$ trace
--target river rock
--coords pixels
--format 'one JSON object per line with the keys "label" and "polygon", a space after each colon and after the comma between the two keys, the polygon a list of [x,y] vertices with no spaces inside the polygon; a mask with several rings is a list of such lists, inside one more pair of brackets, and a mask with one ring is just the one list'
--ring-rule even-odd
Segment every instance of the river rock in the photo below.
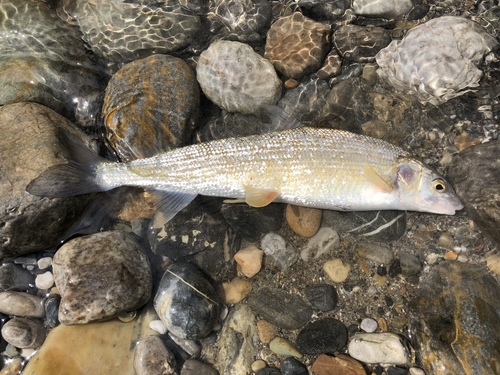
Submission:
{"label": "river rock", "polygon": [[29,293],[19,292],[0,292],[0,312],[10,315],[25,317],[36,317],[40,318],[45,316],[44,305],[44,298]]}
{"label": "river rock", "polygon": [[288,224],[293,231],[300,236],[308,238],[314,236],[320,228],[322,216],[322,210],[318,209],[298,206],[288,204],[286,208],[285,215]]}
{"label": "river rock", "polygon": [[138,341],[135,347],[134,356],[134,368],[137,375],[154,375],[158,374],[167,375],[177,375],[176,366],[176,362],[174,356],[165,346],[161,338],[157,336],[148,336]]}
{"label": "river rock", "polygon": [[219,373],[218,371],[209,365],[195,359],[189,359],[185,361],[180,373],[180,375],[218,375]]}
{"label": "river rock", "polygon": [[275,233],[267,233],[262,239],[261,243],[261,247],[264,252],[274,263],[278,268],[282,271],[286,270],[296,262],[298,258],[298,254],[292,245],[286,243],[285,239],[279,235]]}
{"label": "river rock", "polygon": [[260,271],[262,264],[263,251],[258,248],[254,246],[250,246],[240,250],[235,254],[234,259],[238,264],[238,270],[246,276],[250,278],[256,275]]}
{"label": "river rock", "polygon": [[160,282],[157,293],[154,299],[154,305],[156,312],[169,331],[173,334],[181,338],[196,339],[204,338],[211,333],[217,321],[220,307],[217,295],[211,283],[203,273],[195,264],[179,262],[171,265],[165,272]]}
{"label": "river rock", "polygon": [[340,27],[333,33],[333,40],[337,49],[345,59],[356,62],[369,62],[374,61],[376,54],[382,49],[388,46],[391,41],[390,32],[380,27],[368,26],[361,26],[349,24]]}
{"label": "river rock", "polygon": [[370,364],[384,364],[405,365],[409,364],[409,352],[407,346],[406,340],[397,334],[385,332],[383,333],[356,333],[350,340],[348,347],[348,351],[350,356],[362,362]]}
{"label": "river rock", "polygon": [[56,253],[53,260],[53,269],[56,285],[62,297],[59,309],[59,321],[64,324],[84,324],[113,318],[125,312],[134,310],[144,305],[150,299],[152,284],[152,277],[150,267],[146,256],[141,247],[132,235],[119,231],[109,231],[76,238],[63,245]]}
{"label": "river rock", "polygon": [[340,283],[346,280],[349,276],[351,268],[349,264],[343,262],[342,259],[334,258],[324,263],[323,268],[324,273],[335,283]]}
{"label": "river rock", "polygon": [[10,344],[18,348],[26,349],[28,348],[33,349],[39,347],[44,342],[46,335],[46,331],[42,321],[40,320],[29,318],[15,317],[6,322],[1,329],[2,337]]}
{"label": "river rock", "polygon": [[18,265],[11,263],[4,263],[0,265],[0,291],[7,291],[11,290],[20,291],[26,291],[32,289],[35,280],[35,276],[26,269]]}
{"label": "river rock", "polygon": [[405,15],[412,9],[414,4],[412,0],[354,0],[352,6],[355,13],[361,15],[369,17],[380,18],[395,19]]}
{"label": "river rock", "polygon": [[317,284],[306,287],[305,292],[307,298],[312,305],[317,309],[321,311],[330,311],[334,309],[337,305],[338,299],[338,294],[334,286],[327,284]]}
{"label": "river rock", "polygon": [[422,269],[422,264],[416,255],[412,254],[408,252],[399,252],[399,256],[401,271],[402,275],[408,277],[413,276],[419,274]]}
{"label": "river rock", "polygon": [[17,103],[0,107],[0,131],[3,135],[0,139],[0,197],[0,259],[10,256],[20,255],[47,248],[57,243],[75,219],[80,215],[89,199],[88,196],[49,199],[36,197],[25,192],[28,183],[49,167],[58,164],[65,163],[70,154],[63,141],[63,132],[69,132],[81,138],[86,139],[70,122],[47,107],[33,103]]}
{"label": "river rock", "polygon": [[226,304],[234,304],[239,302],[243,300],[252,290],[252,284],[247,280],[245,280],[237,277],[229,282],[223,283],[223,286]]}
{"label": "river rock", "polygon": [[325,318],[308,324],[299,332],[296,342],[299,350],[304,353],[310,354],[333,353],[339,351],[347,344],[348,334],[346,326],[339,320],[332,318]]}
{"label": "river rock", "polygon": [[356,249],[358,256],[370,264],[377,265],[382,265],[389,266],[394,258],[394,255],[391,249],[386,246],[373,243],[366,242],[362,242],[358,244]]}
{"label": "river rock", "polygon": [[321,354],[314,362],[312,368],[314,374],[321,375],[366,375],[366,371],[364,369],[362,364],[354,359],[346,355],[342,354],[338,354],[334,357],[325,354]]}
{"label": "river rock", "polygon": [[283,375],[308,375],[309,373],[307,367],[301,362],[295,358],[291,357],[288,357],[281,361],[280,366],[280,370],[282,374]]}
{"label": "river rock", "polygon": [[337,232],[333,228],[327,227],[322,227],[314,236],[310,238],[306,244],[302,249],[300,253],[301,257],[303,261],[307,261],[312,259],[316,259],[325,254],[326,254],[339,247],[340,243],[340,238]]}
{"label": "river rock", "polygon": [[420,359],[420,363],[426,373],[440,375],[452,373],[473,374],[500,374],[500,332],[497,328],[500,324],[500,302],[498,298],[500,287],[496,280],[480,265],[450,261],[446,261],[432,268],[420,285],[417,297],[410,303],[411,329],[415,347]]}
{"label": "river rock", "polygon": [[449,178],[453,183],[457,194],[465,206],[465,210],[471,219],[480,227],[482,231],[492,239],[496,244],[500,244],[500,232],[498,229],[500,226],[500,161],[498,157],[500,150],[500,142],[489,142],[467,148],[455,157],[452,162],[449,169]]}
{"label": "river rock", "polygon": [[120,69],[112,76],[107,86],[101,115],[104,121],[108,141],[122,161],[128,161],[138,158],[146,158],[173,148],[186,145],[190,138],[198,119],[199,100],[199,90],[195,75],[189,66],[181,59],[166,55],[156,55],[131,62]]}
{"label": "river rock", "polygon": [[45,299],[44,304],[45,316],[47,325],[52,328],[60,324],[58,317],[58,314],[60,302],[61,299],[59,294],[51,294]]}
{"label": "river rock", "polygon": [[228,112],[237,112],[250,114],[258,112],[263,105],[275,105],[281,96],[281,83],[272,64],[266,59],[255,53],[251,47],[240,42],[224,41],[215,41],[200,55],[196,70],[198,82],[206,96],[214,103]]}

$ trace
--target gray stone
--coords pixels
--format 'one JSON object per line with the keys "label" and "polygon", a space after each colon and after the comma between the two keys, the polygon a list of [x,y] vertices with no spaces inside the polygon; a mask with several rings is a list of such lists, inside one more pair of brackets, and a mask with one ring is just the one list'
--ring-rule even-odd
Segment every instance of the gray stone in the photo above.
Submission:
{"label": "gray stone", "polygon": [[189,359],[185,361],[180,373],[180,375],[218,375],[219,373],[218,371],[209,365],[195,359]]}
{"label": "gray stone", "polygon": [[500,159],[498,156],[500,153],[500,142],[494,141],[481,144],[467,148],[454,158],[449,168],[449,173],[448,177],[454,185],[457,194],[464,204],[466,213],[478,226],[487,235],[497,244],[500,244]]}
{"label": "gray stone", "polygon": [[389,266],[394,258],[392,250],[385,246],[373,243],[366,242],[362,242],[357,245],[357,252],[358,256],[366,261],[375,265],[382,265]]}
{"label": "gray stone", "polygon": [[0,292],[0,312],[10,315],[25,317],[36,317],[40,318],[45,316],[44,305],[44,298],[29,293],[19,292]]}
{"label": "gray stone", "polygon": [[295,263],[298,259],[298,252],[294,249],[292,245],[286,243],[285,239],[279,235],[275,233],[268,233],[262,238],[261,243],[261,248],[268,257],[273,260],[274,264],[282,271],[286,270]]}
{"label": "gray stone", "polygon": [[321,311],[330,311],[334,309],[337,305],[338,299],[338,294],[334,286],[326,284],[317,284],[306,287],[305,292],[307,298],[312,305],[317,309]]}
{"label": "gray stone", "polygon": [[150,267],[146,256],[141,247],[132,235],[119,231],[109,231],[76,238],[63,245],[56,253],[53,260],[53,269],[56,285],[62,297],[59,309],[59,321],[64,324],[82,324],[114,318],[122,313],[137,309],[145,304],[151,296],[152,278]]}
{"label": "gray stone", "polygon": [[447,261],[433,267],[422,282],[417,296],[409,305],[411,331],[415,348],[419,356],[419,363],[427,374],[441,375],[450,374],[500,374],[500,299],[500,287],[497,281],[480,265],[451,261]]}
{"label": "gray stone", "polygon": [[413,0],[383,0],[385,1],[377,0],[354,0],[352,6],[355,13],[361,15],[368,16],[366,17],[385,18],[392,19],[400,17],[408,13],[413,7]]}
{"label": "gray stone", "polygon": [[348,335],[346,326],[339,320],[332,318],[324,318],[308,324],[299,332],[296,343],[299,350],[304,353],[309,354],[313,354],[332,353],[337,352],[344,348],[347,343]]}
{"label": "gray stone", "polygon": [[375,55],[382,49],[388,45],[391,41],[390,32],[380,27],[368,26],[361,26],[349,24],[340,27],[333,33],[333,39],[336,47],[344,58],[351,61],[360,62],[370,62],[375,60]]}
{"label": "gray stone", "polygon": [[16,317],[5,323],[1,330],[3,338],[10,344],[16,347],[24,349],[31,348],[37,348],[44,342],[46,335],[46,331],[41,320],[29,318]]}
{"label": "gray stone", "polygon": [[81,213],[89,197],[85,196],[49,199],[36,197],[27,193],[25,189],[29,182],[52,165],[65,163],[70,154],[61,141],[62,132],[71,132],[83,139],[83,134],[75,129],[70,122],[50,109],[35,103],[17,103],[0,107],[0,165],[1,172],[0,179],[0,258],[25,254],[55,245],[72,223]]}
{"label": "gray stone", "polygon": [[165,346],[160,337],[156,336],[148,336],[138,341],[134,354],[134,368],[137,375],[155,375],[159,374],[166,375],[177,375],[176,366],[176,362],[174,356]]}
{"label": "gray stone", "polygon": [[314,236],[309,239],[307,243],[302,249],[300,253],[302,260],[307,261],[311,259],[316,259],[325,254],[339,247],[340,243],[340,238],[337,231],[329,227],[322,227]]}
{"label": "gray stone", "polygon": [[410,363],[410,357],[406,342],[404,338],[394,333],[386,332],[381,333],[356,333],[351,339],[348,346],[348,351],[350,356],[362,362],[369,364],[381,364],[406,365]]}
{"label": "gray stone", "polygon": [[418,258],[418,257],[410,253],[406,252],[399,252],[399,256],[401,271],[402,275],[407,277],[416,275],[420,273],[422,269],[422,264]]}
{"label": "gray stone", "polygon": [[0,265],[0,291],[7,291],[11,290],[24,291],[31,289],[34,284],[35,280],[35,276],[25,269],[18,265],[11,263],[5,263]]}

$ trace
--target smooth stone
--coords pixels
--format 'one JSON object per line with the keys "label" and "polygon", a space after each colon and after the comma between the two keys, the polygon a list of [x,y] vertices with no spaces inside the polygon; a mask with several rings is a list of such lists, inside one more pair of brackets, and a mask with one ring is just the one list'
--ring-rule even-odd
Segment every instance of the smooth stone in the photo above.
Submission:
{"label": "smooth stone", "polygon": [[383,1],[377,0],[354,0],[352,6],[353,9],[356,14],[370,17],[379,18],[396,19],[410,12],[414,5],[412,0],[387,0]]}
{"label": "smooth stone", "polygon": [[2,337],[10,344],[18,348],[26,349],[29,348],[38,348],[44,342],[46,335],[46,331],[42,321],[40,320],[29,318],[15,317],[6,322],[1,329]]}
{"label": "smooth stone", "polygon": [[167,328],[169,332],[181,338],[194,339],[202,339],[211,333],[217,322],[220,306],[217,294],[208,278],[197,266],[191,263],[178,262],[171,265],[165,272],[160,282],[157,293],[154,299],[154,307],[160,318]]}
{"label": "smooth stone", "polygon": [[85,144],[91,146],[91,140],[66,119],[52,110],[37,103],[18,103],[0,106],[0,131],[3,135],[0,139],[0,168],[2,172],[0,176],[0,222],[3,223],[0,229],[0,259],[21,255],[48,248],[58,243],[75,220],[82,212],[90,198],[88,195],[65,198],[42,198],[31,195],[26,192],[27,185],[41,173],[53,165],[64,163],[71,157],[62,135],[65,131],[84,140]]}
{"label": "smooth stone", "polygon": [[0,265],[0,291],[8,291],[12,290],[19,291],[23,291],[30,290],[34,284],[35,280],[35,276],[28,271],[24,268],[18,265],[11,263],[4,263]]}
{"label": "smooth stone", "polygon": [[280,370],[283,375],[307,375],[310,373],[309,372],[305,364],[304,364],[295,358],[293,357],[288,357],[281,361],[280,366]]}
{"label": "smooth stone", "polygon": [[446,261],[433,266],[420,284],[417,296],[409,304],[411,334],[416,352],[419,353],[419,364],[426,373],[435,375],[476,373],[489,374],[499,373],[500,343],[500,302],[500,286],[482,265],[465,263],[454,261]]}
{"label": "smooth stone", "polygon": [[252,283],[247,280],[245,280],[237,277],[227,283],[223,283],[224,294],[225,296],[225,304],[234,304],[239,302],[243,300],[252,290]]}
{"label": "smooth stone", "polygon": [[333,282],[340,283],[344,281],[348,278],[350,271],[351,267],[349,264],[345,264],[341,259],[335,258],[337,259],[332,259],[324,263],[323,270],[325,273]]}
{"label": "smooth stone", "polygon": [[59,325],[58,313],[61,297],[57,294],[51,294],[45,299],[44,306],[45,313],[47,325],[51,328],[55,327],[55,326]]}
{"label": "smooth stone", "polygon": [[394,257],[392,250],[385,246],[379,244],[367,242],[363,242],[358,244],[356,248],[358,256],[368,262],[377,265],[383,265],[388,266],[392,261]]}
{"label": "smooth stone", "polygon": [[159,320],[155,320],[151,321],[149,327],[160,334],[164,334],[168,332],[167,328],[163,322],[162,321],[158,319]]}
{"label": "smooth stone", "polygon": [[272,64],[266,59],[259,55],[248,45],[239,42],[220,40],[214,42],[204,51],[200,55],[196,69],[197,77],[200,86],[207,97],[214,103],[228,112],[237,112],[247,114],[257,113],[262,106],[276,104],[281,96],[281,82]]}
{"label": "smooth stone", "polygon": [[412,375],[425,375],[425,374],[424,370],[420,369],[421,368],[411,367],[409,370],[409,374]]}
{"label": "smooth stone", "polygon": [[320,354],[316,359],[313,364],[312,369],[315,375],[366,375],[366,371],[364,369],[362,364],[354,359],[346,355],[342,354],[338,354],[334,357],[324,354]]}
{"label": "smooth stone", "polygon": [[41,318],[45,316],[44,305],[44,298],[29,293],[9,291],[10,292],[0,292],[0,312],[9,315],[25,317],[36,317]]}
{"label": "smooth stone", "polygon": [[486,264],[489,270],[496,274],[496,275],[500,275],[500,254],[495,254],[488,256],[486,259]]}
{"label": "smooth stone", "polygon": [[40,270],[43,270],[49,268],[52,264],[52,257],[42,257],[44,258],[40,258],[37,262],[37,265]]}
{"label": "smooth stone", "polygon": [[298,349],[305,354],[310,354],[333,353],[341,350],[347,344],[348,334],[347,329],[341,321],[333,318],[324,318],[308,324],[299,332],[296,342]]}
{"label": "smooth stone", "polygon": [[391,366],[392,367],[388,367],[386,370],[387,375],[408,375],[409,373],[408,369],[399,367],[395,367]]}
{"label": "smooth stone", "polygon": [[350,356],[362,362],[369,364],[381,364],[404,365],[408,365],[410,360],[408,350],[401,337],[394,333],[385,332],[383,333],[356,333],[351,339],[348,346],[348,352]]}
{"label": "smooth stone", "polygon": [[285,212],[285,216],[288,224],[293,231],[300,236],[308,238],[314,236],[320,228],[322,216],[322,209],[309,208],[287,204]]}
{"label": "smooth stone", "polygon": [[365,332],[370,333],[375,332],[378,328],[378,324],[376,320],[372,318],[363,318],[360,324],[360,328]]}
{"label": "smooth stone", "polygon": [[265,320],[261,320],[257,321],[257,327],[258,333],[260,340],[263,344],[269,344],[273,338],[277,335],[277,330],[275,326]]}
{"label": "smooth stone", "polygon": [[281,371],[276,367],[270,366],[272,367],[266,367],[257,371],[255,375],[282,375]]}
{"label": "smooth stone", "polygon": [[264,287],[253,292],[248,299],[248,304],[254,312],[269,322],[281,328],[291,330],[299,328],[309,321],[312,315],[312,311],[306,302],[298,294],[290,294],[283,290],[275,288]]}
{"label": "smooth stone", "polygon": [[53,272],[48,271],[43,273],[36,276],[35,280],[35,284],[38,289],[45,290],[50,289],[54,284],[54,277],[52,273]]}
{"label": "smooth stone", "polygon": [[256,345],[258,341],[255,316],[250,308],[246,305],[238,304],[229,314],[219,334],[218,347],[219,348],[215,366],[221,374],[242,375],[247,375],[248,370],[256,357],[258,357],[258,349]]}
{"label": "smooth stone", "polygon": [[135,310],[147,303],[151,295],[152,283],[152,276],[148,260],[141,246],[133,236],[125,232],[117,231],[109,231],[76,238],[64,244],[56,253],[53,260],[53,270],[56,285],[62,297],[59,309],[59,321],[64,324],[82,324],[109,319],[116,317],[122,313]]}
{"label": "smooth stone", "polygon": [[254,372],[256,372],[266,367],[267,365],[265,361],[261,359],[257,359],[259,360],[254,361],[251,366],[251,370]]}
{"label": "smooth stone", "polygon": [[325,254],[332,251],[340,246],[340,238],[337,232],[333,228],[327,227],[321,227],[318,231],[313,237],[311,237],[301,251],[301,256],[302,260],[307,261],[311,259],[316,259]]}
{"label": "smooth stone", "polygon": [[137,375],[155,375],[159,374],[166,375],[177,375],[176,366],[176,362],[174,356],[165,346],[161,338],[157,336],[147,336],[138,341],[134,351],[134,368]]}
{"label": "smooth stone", "polygon": [[302,355],[293,344],[293,343],[286,339],[281,337],[276,337],[269,342],[269,348],[275,353],[279,355],[288,356],[292,356],[298,358],[302,358]]}
{"label": "smooth stone", "polygon": [[267,234],[262,238],[261,243],[261,247],[264,252],[275,264],[281,271],[285,271],[295,263],[298,259],[298,254],[292,245],[286,243],[285,239],[281,236],[273,232]]}
{"label": "smooth stone", "polygon": [[391,41],[390,32],[383,28],[370,25],[368,26],[362,26],[349,24],[340,26],[333,34],[333,39],[335,46],[339,52],[346,60],[363,63],[367,62],[371,62],[375,60],[375,55],[382,49],[388,46]]}
{"label": "smooth stone", "polygon": [[500,142],[488,142],[476,146],[470,147],[455,156],[449,168],[449,173],[448,177],[452,182],[457,194],[461,200],[465,207],[467,214],[482,231],[486,235],[496,244],[500,244],[500,208],[500,161],[498,157],[500,150]]}
{"label": "smooth stone", "polygon": [[308,300],[313,306],[315,308],[321,311],[329,311],[333,310],[337,306],[338,300],[338,294],[334,286],[327,284],[317,284],[315,285],[311,285],[305,288],[305,293]]}
{"label": "smooth stone", "polygon": [[402,273],[400,260],[398,259],[394,259],[389,266],[389,268],[388,273],[389,277],[394,278],[401,274]]}
{"label": "smooth stone", "polygon": [[194,340],[182,339],[170,333],[169,332],[168,337],[177,345],[183,350],[191,356],[191,358],[196,358],[200,356],[202,349],[198,341]]}
{"label": "smooth stone", "polygon": [[234,255],[234,259],[238,265],[238,270],[242,272],[246,277],[250,278],[254,276],[261,270],[262,264],[262,260],[264,252],[258,248],[254,246],[250,246],[240,250]]}
{"label": "smooth stone", "polygon": [[272,231],[276,231],[281,228],[283,221],[283,216],[285,205],[280,203],[274,203],[261,208],[252,207],[246,204],[240,204],[224,203],[221,210],[223,215],[230,226],[239,234],[244,238],[253,241],[259,240],[262,235]]}
{"label": "smooth stone", "polygon": [[218,375],[219,373],[218,371],[208,364],[195,359],[189,359],[185,361],[180,373],[180,375]]}
{"label": "smooth stone", "polygon": [[408,252],[400,252],[398,255],[400,261],[401,271],[402,275],[407,277],[416,275],[420,273],[422,269],[422,264],[418,258],[418,257]]}

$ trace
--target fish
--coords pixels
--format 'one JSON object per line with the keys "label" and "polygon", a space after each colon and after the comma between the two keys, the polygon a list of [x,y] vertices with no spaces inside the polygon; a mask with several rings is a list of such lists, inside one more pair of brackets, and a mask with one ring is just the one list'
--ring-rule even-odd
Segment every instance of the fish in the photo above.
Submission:
{"label": "fish", "polygon": [[231,202],[244,202],[254,207],[263,207],[273,202],[282,202],[300,206],[342,211],[401,210],[451,215],[464,208],[449,182],[432,168],[421,162],[402,149],[385,141],[345,131],[326,128],[299,127],[262,134],[217,140],[181,147],[150,157],[121,163],[105,160],[80,142],[70,139],[73,159],[66,164],[52,166],[28,184],[26,190],[31,194],[44,197],[62,197],[110,190],[123,186],[135,186],[161,194],[160,207],[166,223],[198,195],[225,197]]}

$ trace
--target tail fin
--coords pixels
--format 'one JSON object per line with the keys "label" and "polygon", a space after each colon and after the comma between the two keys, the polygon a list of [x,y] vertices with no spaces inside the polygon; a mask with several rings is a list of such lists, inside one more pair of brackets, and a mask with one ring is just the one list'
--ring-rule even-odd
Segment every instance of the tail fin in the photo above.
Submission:
{"label": "tail fin", "polygon": [[83,143],[76,135],[65,132],[64,137],[68,142],[68,148],[71,153],[71,159],[68,164],[62,164],[53,166],[49,168],[27,185],[26,191],[35,196],[48,197],[66,197],[107,190],[99,185],[96,176],[97,165],[105,160]]}

